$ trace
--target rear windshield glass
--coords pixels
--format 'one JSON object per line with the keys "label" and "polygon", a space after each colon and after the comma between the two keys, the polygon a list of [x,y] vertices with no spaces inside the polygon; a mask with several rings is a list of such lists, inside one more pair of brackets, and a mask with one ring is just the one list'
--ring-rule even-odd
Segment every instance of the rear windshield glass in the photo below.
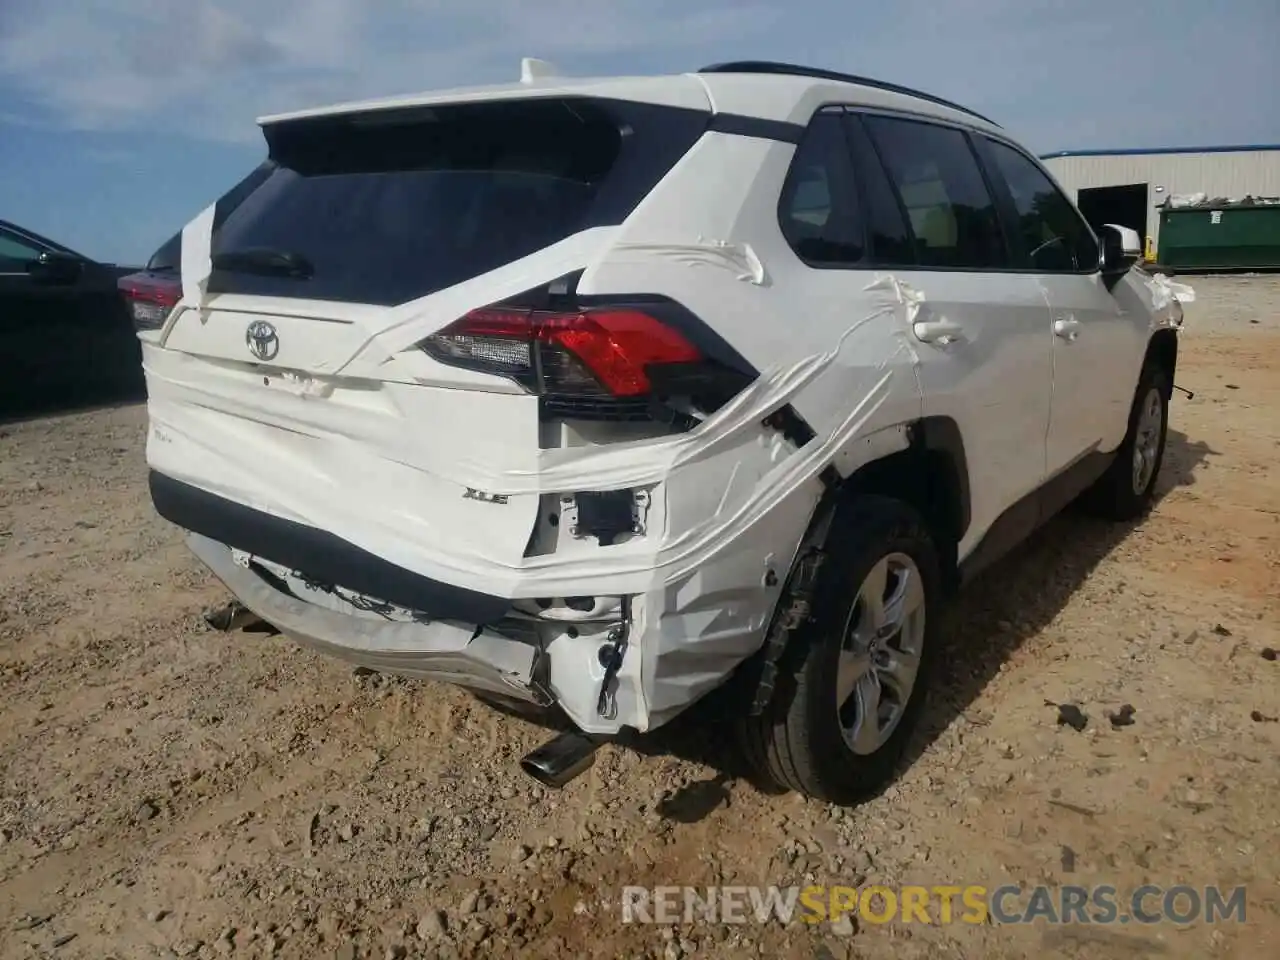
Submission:
{"label": "rear windshield glass", "polygon": [[181,233],[177,233],[166,242],[151,256],[146,266],[147,271],[160,272],[176,271],[180,269],[181,251]]}
{"label": "rear windshield glass", "polygon": [[[215,269],[210,290],[380,304],[402,303],[458,283],[535,252],[589,226],[620,221],[703,130],[706,117],[695,112],[582,99],[510,101],[291,122],[266,130],[274,169],[222,221],[213,242]],[[674,137],[665,138],[654,127],[660,121]],[[292,270],[279,269],[281,255],[289,258]],[[649,143],[634,143],[641,125]],[[655,111],[694,117],[655,117]]]}

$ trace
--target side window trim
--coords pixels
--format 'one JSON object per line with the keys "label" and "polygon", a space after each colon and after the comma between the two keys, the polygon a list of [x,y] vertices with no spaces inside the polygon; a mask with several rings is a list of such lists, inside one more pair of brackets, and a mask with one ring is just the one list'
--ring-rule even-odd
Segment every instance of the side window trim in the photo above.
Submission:
{"label": "side window trim", "polygon": [[[870,257],[870,234],[866,209],[865,194],[853,152],[845,120],[847,110],[842,104],[822,104],[810,116],[798,141],[778,196],[776,207],[777,223],[784,242],[803,265],[814,270],[867,270],[876,268]],[[795,163],[817,121],[824,116],[832,117],[838,125],[840,141],[843,145],[848,175],[852,178],[851,188],[855,207],[856,231],[861,237],[863,254],[859,259],[846,261],[834,260],[825,261],[813,260],[805,256],[793,245],[784,225],[784,205],[788,198],[788,188],[796,168]]]}
{"label": "side window trim", "polygon": [[48,246],[18,231],[11,230],[0,226],[0,236],[9,239],[19,246],[23,246],[34,250],[38,253],[44,253],[50,249]]}
{"label": "side window trim", "polygon": [[974,136],[970,138],[972,149],[996,202],[997,212],[1010,254],[1011,268],[1017,272],[1037,272],[1030,258],[1030,254],[1021,231],[1018,227],[1019,218],[1010,186],[989,151],[989,140],[984,136]]}
{"label": "side window trim", "polygon": [[[989,152],[991,144],[998,144],[1014,152],[1029,162],[1045,179],[1063,202],[1070,215],[1093,241],[1096,248],[1101,251],[1101,242],[1086,219],[1039,160],[1017,144],[1004,138],[984,132],[973,137],[980,163],[990,178],[998,183],[999,197],[999,211],[1002,221],[1007,221],[1004,232],[1011,237],[1011,251],[1016,250],[1023,265],[1020,272],[1041,273],[1047,272],[1032,264],[1020,230],[1015,229],[1018,220],[1018,216],[1011,191],[996,162]],[[1101,264],[1095,264],[1086,269],[1052,271],[1059,275],[1082,276],[1092,276],[1100,272]]]}
{"label": "side window trim", "polygon": [[[862,174],[867,173],[864,165],[873,165],[879,171],[881,180],[887,187],[907,236],[914,251],[917,240],[908,212],[873,139],[863,124],[861,113],[847,108],[845,115],[846,138],[850,143],[855,172],[858,176],[858,188],[864,204],[864,209],[870,209],[865,182]],[[881,260],[875,254],[869,216],[863,230],[867,235],[868,250],[872,252],[868,262],[871,267],[882,268],[919,269],[915,256],[911,262],[898,264]]]}
{"label": "side window trim", "polygon": [[[915,270],[944,273],[1044,273],[1030,263],[1024,239],[1017,227],[1018,218],[1010,189],[987,147],[989,142],[1008,147],[1031,162],[1045,176],[1096,245],[1101,248],[1096,233],[1040,162],[1024,148],[996,132],[980,129],[952,119],[869,105],[831,102],[819,105],[810,116],[805,129],[823,114],[844,115],[843,130],[855,179],[858,213],[866,254],[857,262],[812,263],[797,255],[798,259],[811,269],[876,271],[890,269]],[[872,137],[863,124],[865,116],[883,116],[955,130],[962,134],[996,210],[998,225],[1010,263],[999,267],[958,267],[889,262],[878,258],[874,249],[865,164],[875,164],[887,184],[907,234],[915,244],[915,234],[902,197]],[[1099,267],[1073,271],[1067,275],[1088,276],[1098,273]],[[781,230],[782,210],[779,194],[778,221]]]}
{"label": "side window trim", "polygon": [[[1014,263],[1015,248],[1010,245],[1000,212],[1000,196],[992,188],[981,160],[972,141],[975,131],[969,126],[943,118],[935,118],[906,112],[869,107],[849,107],[846,112],[855,117],[875,116],[948,130],[960,133],[995,209],[997,229],[1004,244],[1004,252],[1009,262],[1003,265],[974,267],[930,264],[916,264],[912,269],[937,273],[1014,273],[1025,272]],[[863,127],[866,138],[875,154],[904,218],[909,235],[914,239],[915,233],[905,200],[871,132]],[[906,264],[898,268],[907,268]]]}
{"label": "side window trim", "polygon": [[838,112],[842,137],[849,160],[849,164],[853,177],[853,187],[856,200],[863,245],[863,257],[856,263],[849,266],[865,269],[875,265],[872,230],[868,195],[854,138],[851,134],[850,128],[852,119],[847,109],[842,107]]}
{"label": "side window trim", "polygon": [[[0,227],[0,238],[8,239],[17,245],[35,251],[36,257],[50,249],[45,245],[19,232]],[[16,262],[11,258],[0,257],[0,275],[7,276],[26,276],[26,270],[18,271],[6,269],[5,263]]]}
{"label": "side window trim", "polygon": [[1002,236],[1009,260],[1008,269],[1015,272],[1020,271],[1023,265],[1030,267],[1020,234],[1014,228],[1017,220],[1010,220],[1007,215],[1013,208],[1012,196],[1005,181],[993,164],[989,165],[979,144],[981,138],[973,130],[967,129],[963,131],[967,145],[995,207],[998,228]]}

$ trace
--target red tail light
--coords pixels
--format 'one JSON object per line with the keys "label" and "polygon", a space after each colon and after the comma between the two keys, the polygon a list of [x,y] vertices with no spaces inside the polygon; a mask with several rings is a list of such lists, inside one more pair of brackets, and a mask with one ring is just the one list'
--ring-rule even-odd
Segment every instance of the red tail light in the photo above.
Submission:
{"label": "red tail light", "polygon": [[139,273],[120,278],[117,285],[127,305],[136,330],[155,330],[163,326],[173,308],[182,296],[182,287],[179,279]]}
{"label": "red tail light", "polygon": [[641,397],[651,393],[650,367],[703,361],[701,353],[683,335],[647,313],[633,308],[604,308],[570,312],[551,312],[512,307],[492,307],[474,310],[419,344],[426,352],[442,362],[509,376],[540,395],[610,396],[620,398]]}

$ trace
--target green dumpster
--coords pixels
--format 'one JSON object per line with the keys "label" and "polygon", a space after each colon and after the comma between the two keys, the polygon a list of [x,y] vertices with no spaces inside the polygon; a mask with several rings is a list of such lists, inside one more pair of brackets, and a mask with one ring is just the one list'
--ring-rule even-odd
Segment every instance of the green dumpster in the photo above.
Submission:
{"label": "green dumpster", "polygon": [[1161,265],[1186,269],[1280,268],[1280,202],[1266,203],[1246,200],[1242,202],[1198,205],[1191,207],[1166,207],[1162,209],[1157,259]]}

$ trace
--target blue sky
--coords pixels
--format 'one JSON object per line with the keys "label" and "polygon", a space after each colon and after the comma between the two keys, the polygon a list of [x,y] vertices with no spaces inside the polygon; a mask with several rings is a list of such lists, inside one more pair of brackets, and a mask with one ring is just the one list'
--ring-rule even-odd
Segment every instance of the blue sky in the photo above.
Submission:
{"label": "blue sky", "polygon": [[73,0],[0,0],[0,219],[14,220],[91,256],[136,263],[256,163],[264,153],[254,118],[267,112],[363,97],[517,78],[520,56],[539,56],[574,74],[677,72],[720,60],[755,58],[802,62],[903,82],[966,104],[996,119],[1038,152],[1069,148],[1280,142],[1280,70],[1274,49],[1280,18],[1278,0],[931,0],[770,0]]}

